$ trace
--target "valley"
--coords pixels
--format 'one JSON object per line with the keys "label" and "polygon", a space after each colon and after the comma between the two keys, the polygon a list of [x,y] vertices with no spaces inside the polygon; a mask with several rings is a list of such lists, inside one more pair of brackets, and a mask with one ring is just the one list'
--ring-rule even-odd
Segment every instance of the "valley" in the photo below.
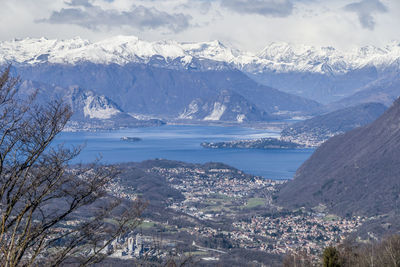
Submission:
{"label": "valley", "polygon": [[0,267],[42,266],[67,267],[220,267],[400,267],[400,42],[399,38],[400,0],[167,0],[1,0],[0,17]]}
{"label": "valley", "polygon": [[[398,100],[389,108],[400,93],[398,83],[399,44],[394,42],[382,47],[360,47],[346,52],[330,47],[272,43],[257,54],[236,50],[219,42],[181,43],[174,41],[143,41],[134,36],[119,36],[94,43],[83,39],[56,40],[29,38],[11,41],[0,41],[0,62],[19,78],[15,96],[28,101],[32,98],[40,106],[49,103],[64,103],[72,110],[50,149],[66,145],[71,151],[84,149],[71,160],[70,173],[79,173],[79,168],[98,159],[102,166],[118,173],[106,186],[102,205],[117,199],[122,206],[101,221],[110,229],[118,227],[120,210],[141,199],[145,207],[138,225],[111,240],[102,250],[110,264],[164,264],[171,260],[178,263],[190,259],[195,265],[208,266],[219,264],[223,266],[281,266],[287,257],[305,256],[315,266],[326,247],[354,240],[359,244],[380,238],[385,234],[398,232],[398,184],[397,180]],[[88,207],[56,226],[56,232],[63,233],[80,225],[97,211],[100,202],[89,203]]]}
{"label": "valley", "polygon": [[[273,197],[287,181],[276,181],[250,175],[224,164],[218,163],[196,164],[164,160],[152,160],[139,163],[117,164],[122,173],[109,188],[109,193],[127,199],[140,198],[150,203],[143,216],[144,221],[136,230],[117,240],[109,249],[113,253],[111,259],[133,260],[137,261],[149,259],[155,262],[165,260],[171,249],[178,254],[190,256],[196,264],[216,264],[229,265],[229,258],[236,258],[246,252],[246,257],[234,264],[248,264],[252,262],[258,265],[267,264],[278,267],[281,254],[307,252],[317,261],[322,250],[332,242],[338,242],[342,240],[367,221],[368,217],[339,217],[317,209],[312,211],[300,210],[293,211],[283,210],[274,204]],[[131,239],[136,240],[136,245],[130,245]],[[138,237],[142,247],[137,247]]]}

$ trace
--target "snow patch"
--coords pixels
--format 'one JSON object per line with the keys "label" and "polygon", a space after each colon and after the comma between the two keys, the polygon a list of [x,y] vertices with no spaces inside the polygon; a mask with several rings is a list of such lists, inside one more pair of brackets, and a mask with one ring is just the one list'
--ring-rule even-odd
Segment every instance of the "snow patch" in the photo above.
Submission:
{"label": "snow patch", "polygon": [[111,105],[110,104],[106,97],[102,96],[95,96],[91,93],[89,93],[88,92],[86,100],[85,98],[84,115],[85,117],[89,117],[91,119],[109,119],[113,116],[119,113],[121,111]]}
{"label": "snow patch", "polygon": [[193,115],[198,112],[199,108],[197,103],[196,100],[194,100],[189,104],[188,108],[185,108],[183,112],[180,114],[178,118],[181,119],[193,119]]}
{"label": "snow patch", "polygon": [[146,114],[145,116],[145,114],[129,113],[128,113],[130,116],[138,120],[146,120],[161,119],[160,117],[155,116]]}
{"label": "snow patch", "polygon": [[238,114],[236,118],[237,120],[237,122],[241,123],[246,119],[246,115],[242,114]]}
{"label": "snow patch", "polygon": [[212,113],[204,118],[203,120],[216,121],[220,120],[220,119],[224,113],[226,109],[226,106],[218,102],[216,102],[215,101],[214,106]]}

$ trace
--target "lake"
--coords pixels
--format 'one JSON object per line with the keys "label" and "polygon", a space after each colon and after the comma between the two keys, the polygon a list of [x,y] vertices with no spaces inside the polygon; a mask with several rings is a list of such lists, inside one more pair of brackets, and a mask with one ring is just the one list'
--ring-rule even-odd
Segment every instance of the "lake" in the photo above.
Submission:
{"label": "lake", "polygon": [[[254,175],[259,175],[271,179],[288,179],[292,178],[296,170],[312,153],[314,149],[272,149],[268,150],[258,149],[207,149],[200,146],[200,142],[209,142],[226,141],[240,139],[252,139],[264,137],[279,137],[279,132],[232,126],[228,127],[214,126],[184,125],[167,125],[159,127],[137,128],[110,131],[88,132],[63,132],[56,139],[55,144],[62,143],[75,146],[85,144],[85,148],[74,162],[90,162],[100,155],[103,163],[116,163],[138,161],[159,158],[196,163],[215,162],[222,162]],[[129,142],[121,140],[121,137],[138,137],[142,140],[138,142]]]}

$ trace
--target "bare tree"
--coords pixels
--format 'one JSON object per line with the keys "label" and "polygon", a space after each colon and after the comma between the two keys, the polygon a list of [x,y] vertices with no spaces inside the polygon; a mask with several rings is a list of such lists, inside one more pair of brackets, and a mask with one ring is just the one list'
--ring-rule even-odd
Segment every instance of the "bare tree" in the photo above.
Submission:
{"label": "bare tree", "polygon": [[293,252],[285,255],[283,259],[282,266],[285,267],[308,267],[315,266],[315,264],[313,264],[312,258],[308,255],[306,251],[300,251],[298,252]]}
{"label": "bare tree", "polygon": [[323,258],[324,262],[324,266],[328,266],[325,263],[329,261],[324,258],[331,258],[330,262],[337,262],[336,266],[351,267],[400,267],[400,235],[395,234],[386,237],[379,241],[374,240],[367,243],[358,243],[350,239],[339,245],[337,248],[329,247],[325,249]]}
{"label": "bare tree", "polygon": [[2,266],[31,266],[45,263],[50,266],[57,266],[70,259],[82,266],[101,261],[107,254],[106,249],[115,238],[134,228],[141,222],[140,217],[145,205],[141,202],[125,202],[107,194],[107,184],[118,174],[114,168],[98,164],[70,166],[69,162],[79,154],[80,149],[51,145],[55,137],[61,132],[71,116],[71,108],[59,100],[41,105],[37,103],[35,94],[28,96],[21,96],[18,92],[17,87],[19,80],[10,76],[10,66],[0,74],[0,251],[0,261]]}

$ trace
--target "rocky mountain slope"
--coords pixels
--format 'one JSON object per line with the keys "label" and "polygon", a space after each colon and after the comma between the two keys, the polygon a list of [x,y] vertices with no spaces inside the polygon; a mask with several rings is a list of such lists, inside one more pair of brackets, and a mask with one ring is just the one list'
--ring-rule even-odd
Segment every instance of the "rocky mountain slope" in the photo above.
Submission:
{"label": "rocky mountain slope", "polygon": [[259,108],[239,94],[232,91],[224,90],[209,100],[199,98],[192,101],[179,115],[179,119],[187,119],[192,120],[192,119],[208,121],[232,121],[241,123],[245,121],[264,121],[276,119],[279,116],[274,116]]}
{"label": "rocky mountain slope", "polygon": [[[272,88],[258,84],[241,72],[235,69],[217,70],[183,70],[152,66],[148,64],[105,65],[101,64],[83,63],[74,65],[66,64],[46,64],[15,66],[15,71],[24,79],[36,81],[50,85],[55,85],[66,88],[72,85],[81,87],[107,97],[128,113],[153,115],[169,119],[184,118],[189,118],[206,121],[210,119],[226,121],[262,121],[275,118],[279,115],[289,116],[296,114],[313,113],[321,107],[317,102],[282,92]],[[195,113],[192,109],[197,105],[198,109]]]}
{"label": "rocky mountain slope", "polygon": [[314,207],[321,204],[325,205],[328,211],[341,215],[361,215],[370,216],[396,214],[400,211],[400,98],[383,115],[371,124],[353,130],[345,134],[336,136],[330,139],[318,148],[310,158],[297,171],[295,177],[282,188],[277,198],[277,204],[292,208],[303,207]]}
{"label": "rocky mountain slope", "polygon": [[120,107],[111,100],[105,96],[97,94],[92,91],[83,89],[76,86],[71,86],[67,88],[50,86],[46,84],[26,80],[19,85],[19,92],[22,96],[31,94],[36,91],[38,103],[52,101],[56,99],[63,99],[66,103],[70,105],[73,114],[70,121],[67,125],[67,129],[97,129],[111,129],[125,127],[134,127],[153,126],[164,125],[163,121],[155,119],[145,120],[140,120],[123,111]]}

